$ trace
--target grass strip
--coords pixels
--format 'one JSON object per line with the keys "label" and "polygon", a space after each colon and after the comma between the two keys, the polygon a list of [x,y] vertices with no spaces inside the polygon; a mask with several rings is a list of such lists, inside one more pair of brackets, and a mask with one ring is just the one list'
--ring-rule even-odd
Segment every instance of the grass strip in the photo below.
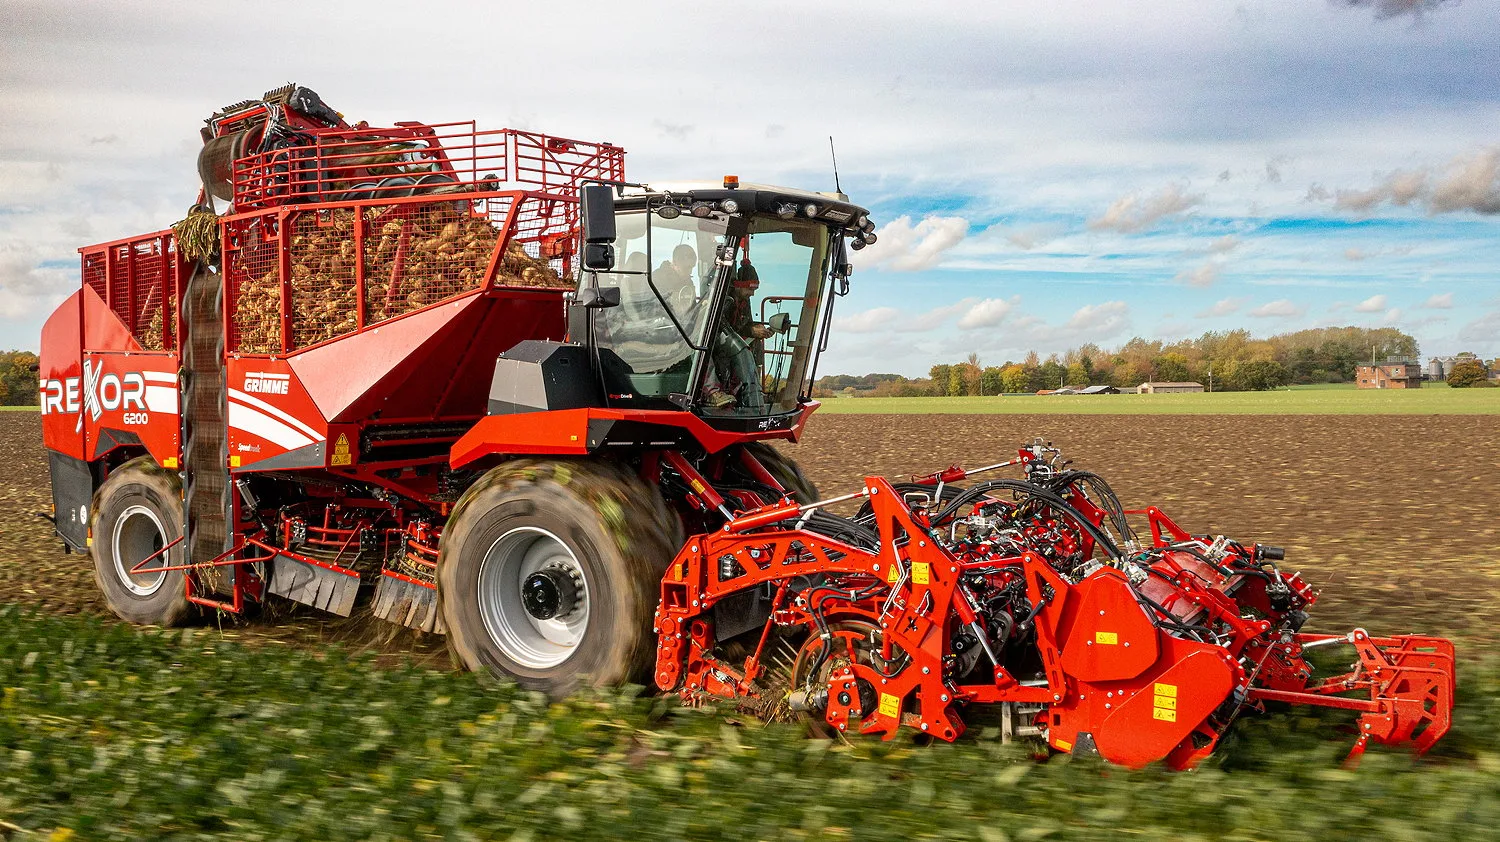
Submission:
{"label": "grass strip", "polygon": [[957,745],[855,739],[852,745],[807,739],[798,726],[737,725],[726,715],[629,693],[595,694],[558,703],[471,675],[375,666],[368,657],[245,646],[224,640],[212,629],[159,631],[0,606],[0,835],[23,839],[140,839],[337,840],[517,838],[758,839],[1104,839],[1128,833],[1146,838],[1249,840],[1480,839],[1500,833],[1500,662],[1492,656],[1463,665],[1457,723],[1436,757],[1418,762],[1403,753],[1373,749],[1355,772],[1338,766],[1353,737],[1336,732],[1342,717],[1300,713],[1241,719],[1216,758],[1195,772],[1131,771],[1064,757],[1036,763],[1026,745],[1001,745],[992,729],[977,727]]}

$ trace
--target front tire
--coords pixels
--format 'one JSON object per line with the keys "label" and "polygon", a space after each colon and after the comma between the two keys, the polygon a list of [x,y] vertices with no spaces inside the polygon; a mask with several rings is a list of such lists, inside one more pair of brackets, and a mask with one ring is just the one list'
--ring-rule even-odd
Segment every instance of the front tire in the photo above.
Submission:
{"label": "front tire", "polygon": [[770,444],[763,442],[748,442],[743,447],[791,494],[796,502],[804,504],[815,502],[819,499],[817,488],[804,474],[795,461]]}
{"label": "front tire", "polygon": [[90,530],[95,579],[110,609],[120,618],[135,624],[171,626],[181,623],[191,610],[185,594],[184,571],[150,572],[153,568],[183,565],[186,557],[184,541],[156,557],[137,574],[130,570],[182,536],[183,512],[181,485],[177,475],[157,465],[151,457],[145,456],[127,462],[111,473],[95,495]]}
{"label": "front tire", "polygon": [[462,496],[444,532],[438,563],[439,591],[450,645],[466,668],[511,676],[522,686],[561,698],[585,683],[603,687],[643,679],[654,659],[653,615],[658,601],[661,575],[679,547],[669,542],[676,528],[657,491],[619,465],[604,462],[515,460],[491,470]]}

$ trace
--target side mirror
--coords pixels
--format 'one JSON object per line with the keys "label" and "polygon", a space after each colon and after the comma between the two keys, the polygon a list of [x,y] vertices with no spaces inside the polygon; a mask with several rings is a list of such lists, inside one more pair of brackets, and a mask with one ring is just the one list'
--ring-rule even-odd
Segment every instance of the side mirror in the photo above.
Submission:
{"label": "side mirror", "polygon": [[587,286],[580,291],[575,300],[576,306],[581,306],[588,309],[604,309],[619,306],[621,299],[620,287],[607,287]]}
{"label": "side mirror", "polygon": [[615,258],[613,243],[617,237],[613,188],[608,185],[591,184],[581,188],[580,193],[582,232],[584,242],[583,263],[585,269],[591,271],[607,271],[614,268]]}
{"label": "side mirror", "polygon": [[785,333],[791,328],[791,316],[787,313],[777,313],[770,316],[767,323],[770,329],[775,333]]}
{"label": "side mirror", "polygon": [[602,271],[608,271],[614,268],[615,262],[615,251],[612,243],[596,243],[586,242],[584,246],[583,263],[586,270],[597,272]]}

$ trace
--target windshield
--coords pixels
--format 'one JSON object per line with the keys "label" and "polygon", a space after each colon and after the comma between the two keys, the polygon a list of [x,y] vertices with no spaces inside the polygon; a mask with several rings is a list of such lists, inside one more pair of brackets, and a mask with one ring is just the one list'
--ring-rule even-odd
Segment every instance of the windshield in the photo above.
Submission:
{"label": "windshield", "polygon": [[748,235],[733,243],[733,265],[720,306],[721,315],[712,342],[711,367],[706,371],[702,390],[705,409],[710,412],[757,415],[795,410],[808,373],[816,333],[828,253],[829,232],[825,226],[811,221],[790,221],[773,218],[751,219]]}
{"label": "windshield", "polygon": [[718,213],[702,218],[686,214],[667,219],[635,209],[617,215],[616,271],[598,274],[599,286],[620,288],[620,306],[597,311],[593,327],[612,401],[650,402],[678,395],[691,399],[705,414],[759,416],[796,410],[809,371],[828,260],[829,232],[824,225],[811,221],[766,218],[734,219]]}

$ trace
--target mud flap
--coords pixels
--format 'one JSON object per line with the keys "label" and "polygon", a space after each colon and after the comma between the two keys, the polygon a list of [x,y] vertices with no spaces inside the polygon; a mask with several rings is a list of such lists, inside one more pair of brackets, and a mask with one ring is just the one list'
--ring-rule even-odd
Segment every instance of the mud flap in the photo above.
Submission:
{"label": "mud flap", "polygon": [[439,610],[435,586],[385,570],[380,577],[371,610],[376,617],[400,625],[427,632],[446,634],[446,629]]}
{"label": "mud flap", "polygon": [[279,553],[271,562],[272,570],[268,589],[270,593],[345,617],[350,616],[360,583],[359,573],[351,569],[316,561],[295,558]]}

